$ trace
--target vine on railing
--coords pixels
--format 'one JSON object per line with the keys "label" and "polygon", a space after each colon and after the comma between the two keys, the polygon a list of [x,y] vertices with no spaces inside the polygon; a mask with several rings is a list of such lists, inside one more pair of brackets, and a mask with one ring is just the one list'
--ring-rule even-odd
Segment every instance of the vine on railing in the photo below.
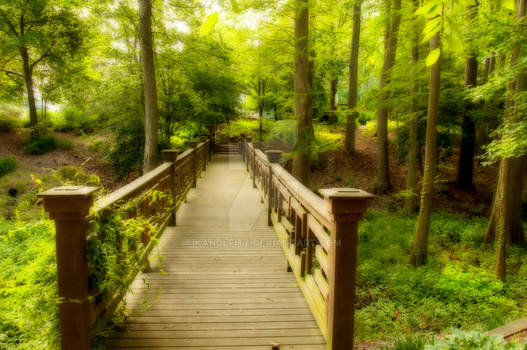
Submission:
{"label": "vine on railing", "polygon": [[199,143],[193,143],[192,148],[180,154],[175,150],[163,151],[165,162],[155,169],[94,203],[93,199],[96,187],[71,186],[55,188],[40,194],[44,201],[44,207],[55,221],[56,231],[58,289],[62,301],[59,307],[62,349],[90,349],[92,327],[103,325],[115,311],[137,273],[144,268],[148,268],[148,256],[167,225],[176,225],[175,213],[202,172],[211,156],[212,148],[209,140]]}

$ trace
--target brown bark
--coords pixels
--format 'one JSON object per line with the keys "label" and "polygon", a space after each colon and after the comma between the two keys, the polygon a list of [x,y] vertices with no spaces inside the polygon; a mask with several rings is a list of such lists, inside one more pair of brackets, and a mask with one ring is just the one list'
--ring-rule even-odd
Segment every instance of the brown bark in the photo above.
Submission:
{"label": "brown bark", "polygon": [[[406,189],[408,193],[405,199],[403,211],[406,215],[413,215],[416,209],[417,187],[417,165],[418,143],[418,114],[416,97],[417,89],[417,81],[414,75],[412,78],[413,79],[411,87],[411,99],[409,111],[412,119],[409,122],[409,143],[408,166]],[[416,21],[414,21],[413,28],[412,48],[411,52],[412,64],[415,70],[417,66],[419,58],[419,27]],[[419,6],[419,0],[413,0],[414,12]]]}
{"label": "brown bark", "polygon": [[33,74],[33,70],[30,63],[29,56],[27,48],[24,47],[20,49],[20,53],[22,58],[23,64],[24,78],[26,86],[29,109],[30,125],[35,127],[38,123],[38,120],[36,108],[36,104],[34,95]]}
{"label": "brown bark", "polygon": [[[525,243],[524,231],[523,230],[521,212],[521,201],[523,166],[523,158],[505,158],[501,160],[497,185],[488,226],[483,239],[484,242],[489,242],[497,237],[500,245],[502,240],[506,243],[521,245]],[[508,88],[510,93],[519,93],[527,90],[527,72],[523,72],[518,78],[510,82]],[[515,118],[517,118],[514,103],[509,100],[504,123],[508,123]],[[517,14],[517,19],[522,19],[525,17],[526,7],[525,0],[519,0]],[[520,54],[520,48],[516,48],[512,51],[510,64],[512,66],[516,65]],[[504,237],[499,236],[503,233]]]}
{"label": "brown bark", "polygon": [[[507,236],[505,218],[507,216],[505,202],[505,187],[506,181],[501,181],[498,185],[496,204],[497,217],[496,220],[496,231],[498,239],[497,255],[496,274],[497,278],[504,281],[506,277],[506,238]],[[500,171],[503,179],[508,178],[509,165],[507,159],[504,159],[500,164]]]}
{"label": "brown bark", "polygon": [[143,77],[144,96],[145,106],[145,143],[143,165],[143,173],[147,173],[155,167],[158,152],[157,145],[158,113],[156,80],[154,58],[152,31],[152,0],[138,0],[139,6],[139,29],[141,52],[141,58]]}
{"label": "brown bark", "polygon": [[333,124],[337,124],[338,120],[336,113],[336,99],[338,83],[338,78],[335,78],[331,80],[330,85],[330,89],[329,110],[329,114],[328,123]]}
{"label": "brown bark", "polygon": [[311,65],[309,61],[309,0],[296,0],[297,8],[295,19],[295,62],[294,79],[295,101],[295,115],[297,122],[298,136],[292,168],[292,173],[298,180],[307,185],[309,183],[311,142],[313,137],[312,116],[312,96]]}
{"label": "brown bark", "polygon": [[349,154],[353,154],[355,151],[355,143],[356,121],[358,114],[356,110],[357,105],[358,85],[358,63],[360,39],[361,17],[361,4],[362,0],[355,0],[353,10],[353,30],[351,44],[349,68],[348,102],[348,111],[346,123],[346,127],[345,144],[346,150]]}
{"label": "brown bark", "polygon": [[[427,260],[427,251],[430,221],[430,217],[432,209],[432,202],[434,186],[434,178],[436,170],[437,146],[436,142],[439,105],[441,65],[441,57],[430,67],[430,88],[428,106],[428,115],[426,133],[425,158],[425,164],[419,214],[414,241],[409,262],[417,267],[426,264]],[[430,39],[430,52],[440,47],[440,33],[438,33]]]}
{"label": "brown bark", "polygon": [[379,104],[377,112],[377,142],[378,146],[377,159],[377,176],[375,182],[375,187],[381,191],[386,191],[390,189],[389,163],[388,154],[388,110],[386,104],[388,97],[388,92],[385,87],[390,83],[391,70],[394,66],[397,46],[398,35],[401,16],[400,14],[401,0],[392,0],[391,9],[391,17],[389,37],[385,49],[384,62],[380,79],[379,94]]}
{"label": "brown bark", "polygon": [[[458,186],[468,190],[473,189],[473,175],[476,133],[476,128],[474,123],[469,114],[473,104],[468,101],[464,101],[462,124],[461,126],[462,132],[460,147],[460,156],[458,164],[457,180],[456,181]],[[478,67],[477,52],[474,48],[466,58],[465,69],[465,74],[464,85],[466,89],[470,89],[476,87],[477,83],[477,71]],[[477,1],[475,6],[467,6],[468,21],[473,22],[477,14]]]}

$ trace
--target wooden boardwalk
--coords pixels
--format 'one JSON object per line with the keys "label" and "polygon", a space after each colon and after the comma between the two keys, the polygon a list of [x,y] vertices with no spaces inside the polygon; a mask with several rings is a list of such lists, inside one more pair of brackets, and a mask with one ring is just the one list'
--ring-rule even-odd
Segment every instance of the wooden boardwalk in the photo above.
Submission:
{"label": "wooden boardwalk", "polygon": [[152,271],[138,276],[132,285],[133,292],[127,296],[127,317],[120,330],[107,341],[108,348],[149,349],[253,350],[270,349],[273,343],[279,343],[281,349],[324,350],[325,342],[293,275],[287,272],[285,258],[273,228],[267,225],[267,213],[239,155],[216,155],[194,189],[189,193],[188,200],[177,212],[177,226],[168,228],[150,258]]}

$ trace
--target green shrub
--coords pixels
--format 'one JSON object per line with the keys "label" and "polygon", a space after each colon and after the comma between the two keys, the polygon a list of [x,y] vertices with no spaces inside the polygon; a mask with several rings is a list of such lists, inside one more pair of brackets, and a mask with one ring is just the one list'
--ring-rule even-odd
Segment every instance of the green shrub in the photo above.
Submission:
{"label": "green shrub", "polygon": [[0,159],[0,177],[2,177],[12,172],[16,169],[17,163],[15,159],[9,157],[5,157],[5,158]]}
{"label": "green shrub", "polygon": [[57,139],[58,143],[58,148],[64,150],[71,150],[73,147],[73,143],[71,140],[63,138],[59,138]]}
{"label": "green shrub", "polygon": [[20,120],[15,116],[14,116],[2,111],[0,111],[0,132],[9,132],[13,130],[15,128],[20,126]]}
{"label": "green shrub", "polygon": [[65,132],[72,131],[78,134],[85,134],[92,133],[96,129],[98,120],[97,115],[89,114],[85,111],[73,107],[69,107],[64,109],[60,118],[57,118],[55,125],[55,130],[61,132]]}
{"label": "green shrub", "polygon": [[423,350],[426,344],[434,343],[432,338],[427,338],[421,337],[417,335],[407,335],[405,336],[396,338],[394,342],[393,346],[386,347],[385,350]]}
{"label": "green shrub", "polygon": [[425,350],[478,350],[482,349],[495,350],[518,350],[525,349],[525,346],[516,342],[507,343],[502,336],[494,335],[489,335],[477,332],[464,332],[457,330],[452,333],[453,334],[448,335],[432,344],[424,347]]}
{"label": "green shrub", "polygon": [[57,138],[51,135],[45,135],[38,133],[31,133],[29,140],[25,144],[24,149],[26,153],[36,155],[44,154],[54,150],[58,148],[59,142]]}

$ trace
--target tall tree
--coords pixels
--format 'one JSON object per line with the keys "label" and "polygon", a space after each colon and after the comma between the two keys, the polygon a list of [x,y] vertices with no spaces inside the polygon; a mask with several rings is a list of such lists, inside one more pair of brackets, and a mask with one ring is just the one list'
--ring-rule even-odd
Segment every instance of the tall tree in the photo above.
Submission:
{"label": "tall tree", "polygon": [[[420,115],[419,111],[417,109],[417,100],[416,96],[417,90],[417,80],[415,76],[419,58],[419,45],[420,47],[419,25],[416,17],[413,19],[412,26],[413,32],[411,52],[411,60],[413,71],[410,90],[411,98],[409,110],[410,115],[409,128],[409,141],[408,164],[408,169],[406,189],[408,193],[405,198],[404,206],[403,210],[406,215],[411,215],[415,213],[416,209],[417,187],[417,173],[418,139],[418,123]],[[412,0],[414,11],[418,9],[419,5],[419,0]]]}
{"label": "tall tree", "polygon": [[336,102],[338,83],[339,82],[338,78],[332,78],[330,82],[330,87],[329,108],[329,115],[328,122],[331,124],[335,124],[338,122],[338,118],[336,114]]}
{"label": "tall tree", "polygon": [[75,13],[73,5],[67,1],[35,0],[31,1],[23,0],[3,0],[0,4],[0,70],[13,79],[22,79],[25,85],[29,110],[30,124],[34,127],[38,122],[34,86],[34,74],[36,69],[45,63],[52,67],[63,65],[66,59],[73,56],[81,45],[83,38],[83,25]]}
{"label": "tall tree", "polygon": [[[498,241],[496,274],[499,279],[506,280],[506,243],[510,242],[518,244],[523,244],[525,240],[522,223],[521,212],[521,199],[523,168],[523,154],[510,156],[506,155],[501,159],[493,213],[489,226],[488,231],[495,231]],[[517,105],[516,97],[527,92],[527,71],[523,68],[515,78],[509,83],[508,88],[509,95],[504,123],[505,128],[513,128],[514,123],[525,123],[525,118],[521,108]],[[525,26],[526,12],[526,0],[519,0],[517,4],[517,18],[520,26]],[[510,64],[511,68],[515,68],[524,53],[521,46],[517,46],[512,50]]]}
{"label": "tall tree", "polygon": [[375,182],[375,187],[382,192],[390,189],[389,163],[388,152],[388,110],[386,104],[388,97],[387,85],[389,84],[391,76],[391,70],[394,66],[396,54],[399,28],[401,17],[400,11],[401,7],[401,0],[392,0],[391,7],[391,12],[390,27],[387,41],[385,47],[384,61],[381,74],[379,90],[379,97],[377,113],[377,142],[378,146],[377,159],[377,176]]}
{"label": "tall tree", "polygon": [[437,146],[436,142],[439,106],[441,67],[440,48],[440,33],[439,28],[434,36],[430,39],[430,53],[427,59],[427,64],[431,64],[430,71],[430,81],[426,135],[424,173],[421,193],[420,208],[414,241],[409,262],[417,267],[426,264],[430,221],[432,206],[432,201],[434,186],[434,178],[436,170]]}
{"label": "tall tree", "polygon": [[297,120],[297,128],[298,136],[297,143],[295,147],[295,155],[293,160],[292,173],[298,180],[305,184],[309,184],[310,166],[310,159],[311,145],[313,137],[312,114],[312,88],[311,73],[312,67],[309,61],[309,0],[296,0],[295,29],[295,61],[294,76],[295,108],[294,112]]}
{"label": "tall tree", "polygon": [[[464,189],[473,189],[473,173],[475,148],[476,130],[475,124],[470,115],[470,112],[474,105],[471,101],[465,100],[464,104],[462,122],[461,126],[462,134],[460,148],[460,155],[458,164],[457,185]],[[477,50],[473,42],[470,44],[468,56],[465,63],[465,73],[464,84],[466,89],[470,89],[476,87],[477,83],[477,77],[478,63]],[[467,6],[467,20],[470,26],[472,27],[477,16],[478,4],[476,0],[474,4]]]}
{"label": "tall tree", "polygon": [[153,45],[152,28],[152,0],[138,0],[139,8],[139,29],[141,53],[141,60],[143,76],[144,97],[145,113],[144,117],[145,143],[143,163],[143,173],[147,173],[154,168],[157,156],[158,107],[157,100],[157,92]]}
{"label": "tall tree", "polygon": [[358,85],[358,63],[360,39],[361,15],[361,6],[362,0],[355,0],[353,4],[353,23],[349,69],[348,101],[348,110],[346,124],[345,145],[347,153],[351,154],[355,152],[355,143],[356,121],[358,113],[356,109],[357,105]]}

